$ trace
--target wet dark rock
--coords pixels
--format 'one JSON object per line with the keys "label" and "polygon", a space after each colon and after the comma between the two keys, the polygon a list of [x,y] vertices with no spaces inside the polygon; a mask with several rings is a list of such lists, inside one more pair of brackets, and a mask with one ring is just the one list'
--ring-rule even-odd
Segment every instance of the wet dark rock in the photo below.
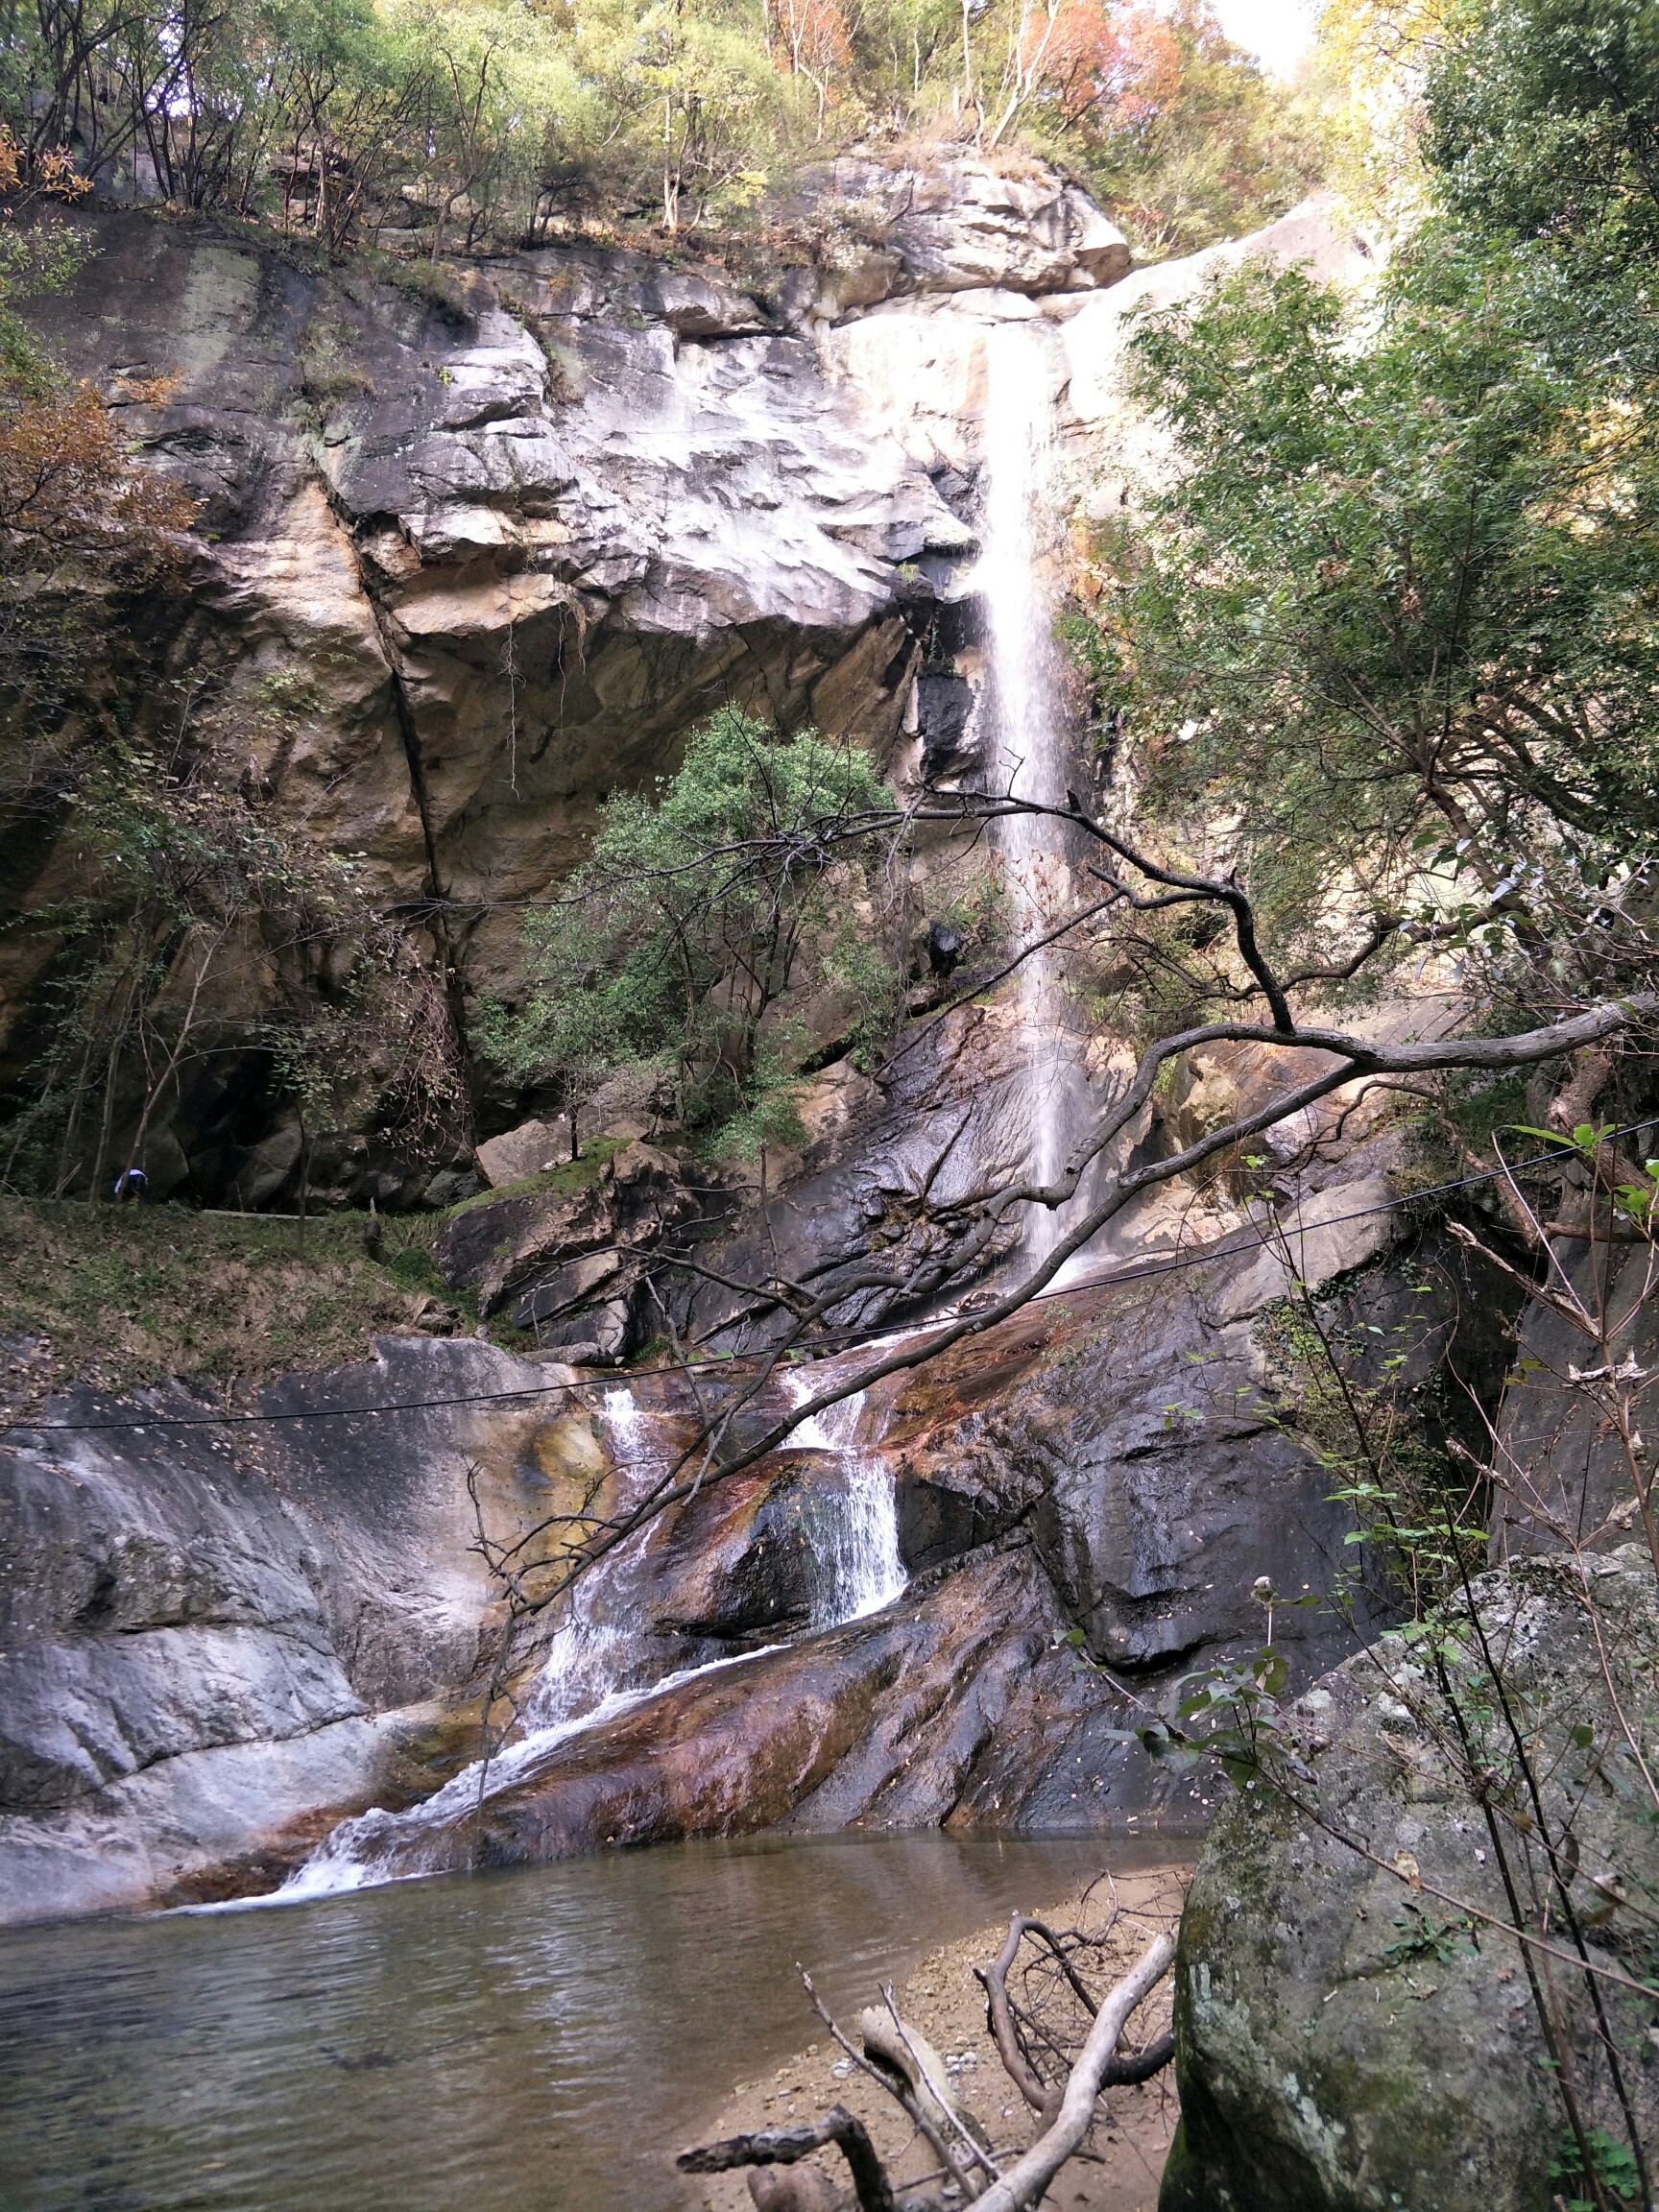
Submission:
{"label": "wet dark rock", "polygon": [[[801,1171],[746,1214],[713,1255],[721,1274],[742,1284],[781,1276],[830,1298],[829,1325],[854,1330],[905,1321],[968,1289],[1015,1247],[1019,1228],[1008,1223],[990,1243],[969,1255],[967,1225],[937,1220],[937,1205],[974,1189],[979,1160],[1018,1156],[1025,1141],[1024,1056],[1015,1016],[1008,1007],[971,1006],[945,1016],[899,1061],[881,1071],[875,1094],[854,1120],[807,1153]],[[676,1297],[687,1330],[724,1348],[744,1349],[775,1340],[788,1325],[787,1310],[778,1301],[698,1280],[673,1286],[670,1274],[666,1293]],[[859,1281],[874,1265],[880,1272],[875,1283]]]}
{"label": "wet dark rock", "polygon": [[[1050,1299],[871,1392],[847,1453],[791,1450],[727,1476],[721,1470],[777,1426],[790,1400],[778,1383],[733,1414],[709,1481],[658,1523],[600,1619],[632,1638],[631,1685],[794,1637],[798,1643],[694,1682],[560,1750],[547,1788],[503,1805],[494,1849],[523,1856],[627,1837],[880,1820],[1017,1822],[1089,1829],[1201,1815],[1212,1778],[1178,1779],[1134,1741],[1123,1693],[1168,1712],[1186,1673],[1261,1641],[1260,1575],[1287,1595],[1330,1591],[1352,1561],[1328,1470],[1297,1441],[1268,1324],[1286,1274],[1254,1241],[1168,1272],[1163,1262]],[[467,1756],[493,1631],[466,1481],[473,1466],[493,1532],[541,1526],[538,1557],[558,1552],[562,1514],[616,1508],[624,1461],[593,1401],[564,1397],[565,1370],[469,1341],[392,1340],[373,1365],[275,1384],[259,1402],[276,1414],[339,1412],[245,1431],[134,1430],[13,1437],[8,1467],[8,1793],[0,1854],[12,1916],[130,1901],[229,1863],[273,1864],[322,1815],[424,1795]],[[1425,1425],[1448,1374],[1486,1390],[1503,1358],[1470,1323],[1477,1291],[1431,1236],[1399,1241],[1338,1188],[1306,1206],[1296,1263],[1334,1321],[1413,1330],[1401,1407]],[[446,1225],[446,1262],[495,1298],[557,1292],[561,1270],[599,1262],[675,1190],[664,1156],[637,1143],[581,1190],[506,1190]],[[856,1455],[877,1452],[892,1473],[906,1595],[874,1619],[822,1630],[837,1503]],[[628,1481],[648,1482],[692,1442],[699,1410],[684,1382],[672,1374],[635,1379]],[[1300,1683],[1344,1655],[1350,1631],[1330,1611],[1291,1609],[1277,1629]],[[905,1219],[903,1188],[842,1176],[850,1236]],[[1399,1598],[1381,1586],[1353,1593],[1359,1633],[1386,1624]],[[699,1383],[705,1414],[746,1387],[738,1366]],[[516,1657],[527,1685],[556,1622],[550,1615]],[[367,1411],[393,1399],[434,1402],[399,1416]],[[657,1720],[665,1769],[649,1777]],[[196,1408],[177,1390],[146,1404]],[[589,1337],[583,1358],[616,1356]]]}
{"label": "wet dark rock", "polygon": [[916,724],[923,742],[922,771],[925,781],[931,781],[965,764],[968,751],[965,741],[974,705],[973,689],[965,678],[950,670],[922,674],[916,685]]}
{"label": "wet dark rock", "polygon": [[912,1574],[920,1574],[957,1557],[1002,1533],[1019,1518],[1018,1504],[1006,1499],[991,1483],[977,1484],[942,1469],[929,1477],[904,1471],[897,1479],[896,1497],[900,1551],[905,1567]]}
{"label": "wet dark rock", "polygon": [[838,1472],[828,1455],[810,1452],[779,1454],[762,1466],[714,1485],[670,1515],[653,1533],[639,1588],[633,1595],[637,1624],[652,1637],[669,1632],[735,1648],[805,1628],[826,1589],[824,1564],[829,1526],[838,1501]]}
{"label": "wet dark rock", "polygon": [[961,930],[950,925],[932,920],[928,925],[926,936],[926,950],[929,967],[934,976],[947,977],[954,972],[964,950],[964,940]]}
{"label": "wet dark rock", "polygon": [[985,1554],[872,1617],[683,1683],[629,1713],[551,1748],[490,1798],[476,1823],[470,1809],[439,1828],[417,1818],[380,1831],[376,1858],[389,1869],[534,1863],[610,1845],[778,1828],[796,1833],[860,1827],[1018,1825],[1080,1711],[1097,1695],[1056,1641],[1059,1623],[1028,1551]]}
{"label": "wet dark rock", "polygon": [[[1509,1910],[1486,1818],[1447,1749],[1456,1731],[1431,1725],[1440,1702],[1417,1652],[1392,1636],[1326,1678],[1294,1712],[1296,1743],[1314,1779],[1304,1787],[1315,1820],[1259,1786],[1230,1799],[1208,1838],[1184,1915],[1176,1971],[1177,2060],[1183,2118],[1160,2196],[1161,2212],[1541,2212],[1558,2200],[1550,2162],[1566,2138],[1566,2118],[1517,1946],[1448,1898],[1504,1921]],[[1599,1651],[1578,1570],[1567,1559],[1538,1559],[1480,1577],[1475,1591],[1485,1631],[1504,1651],[1506,1680],[1555,1836],[1575,1835],[1569,1887],[1592,1957],[1641,1983],[1659,1962],[1652,1906],[1659,1900],[1659,1831],[1623,1771],[1631,1766],[1623,1725],[1645,1743],[1655,1726],[1659,1622],[1651,1559],[1630,1547],[1589,1567],[1603,1640]],[[1584,2125],[1627,2141],[1580,1972],[1552,1961],[1542,1966],[1560,2013]],[[1659,2142],[1659,2076],[1649,2058],[1652,2001],[1604,1980],[1601,1990],[1645,2142]],[[1513,1753],[1473,1651],[1451,1666],[1479,1758],[1509,1773]],[[1500,1822],[1521,1897],[1548,1897],[1551,1876],[1526,1804],[1524,1822]],[[1380,1865],[1325,1832],[1320,1819],[1355,1839]],[[1570,1943],[1553,1904],[1549,1932],[1558,1945]],[[1625,1719],[1612,1709],[1603,1654]]]}
{"label": "wet dark rock", "polygon": [[[1084,1630],[1092,1653],[1156,1699],[1167,1699],[1183,1673],[1261,1642],[1263,1623],[1253,1590],[1262,1576],[1286,1599],[1352,1586],[1350,1620],[1326,1607],[1282,1613],[1275,1633],[1307,1682],[1395,1618],[1401,1597],[1385,1580],[1358,1575],[1346,1537],[1355,1524],[1326,1467],[1298,1433],[1294,1404],[1300,1382],[1275,1366],[1272,1310],[1287,1286],[1284,1269],[1252,1239],[1247,1247],[1170,1270],[1154,1257],[1117,1280],[1072,1289],[959,1345],[912,1376],[878,1387],[887,1413],[884,1439],[914,1542],[945,1542],[978,1516],[1029,1520],[1068,1618]],[[1471,1441],[1502,1387],[1514,1294],[1437,1230],[1396,1237],[1398,1216],[1367,1216],[1321,1230],[1310,1203],[1298,1262],[1334,1334],[1374,1345],[1370,1382],[1387,1376],[1398,1416],[1432,1450],[1452,1427]],[[1332,1197],[1327,1213],[1351,1213],[1349,1197]]]}

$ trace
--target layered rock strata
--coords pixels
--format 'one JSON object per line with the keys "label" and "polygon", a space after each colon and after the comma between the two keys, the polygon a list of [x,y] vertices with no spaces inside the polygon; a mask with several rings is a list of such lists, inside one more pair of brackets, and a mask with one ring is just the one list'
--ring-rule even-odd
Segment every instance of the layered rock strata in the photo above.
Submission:
{"label": "layered rock strata", "polygon": [[[180,699],[193,734],[293,830],[350,860],[371,902],[407,918],[409,943],[465,1020],[477,995],[520,987],[522,902],[543,897],[584,851],[600,800],[673,769],[686,730],[729,699],[787,729],[809,724],[870,747],[902,781],[957,754],[972,711],[973,658],[957,613],[974,540],[986,331],[1013,320],[1038,330],[1077,491],[1101,497],[1122,408],[1116,377],[1131,291],[1124,243],[1099,210],[1059,179],[945,156],[925,174],[843,163],[814,183],[811,219],[828,240],[822,265],[770,270],[747,291],[726,271],[571,245],[439,274],[387,261],[325,267],[286,242],[127,210],[78,215],[90,256],[72,289],[32,310],[68,367],[111,397],[141,451],[202,501],[183,592],[142,608],[104,684],[125,727],[176,743]],[[309,1170],[319,1202],[443,1203],[430,1165],[376,1155],[361,1128],[301,1134],[255,1062],[226,1050],[150,1123],[146,1159],[153,1193],[281,1205]],[[51,940],[12,938],[0,973],[0,1049],[18,1067],[36,1046]],[[18,908],[40,908],[75,889],[73,850],[33,830],[13,853]],[[1353,247],[1316,211],[1263,234],[1259,251],[1349,267]],[[244,1022],[272,984],[270,952],[252,946],[235,992],[203,1017]],[[1151,273],[1159,298],[1201,283],[1214,255]]]}

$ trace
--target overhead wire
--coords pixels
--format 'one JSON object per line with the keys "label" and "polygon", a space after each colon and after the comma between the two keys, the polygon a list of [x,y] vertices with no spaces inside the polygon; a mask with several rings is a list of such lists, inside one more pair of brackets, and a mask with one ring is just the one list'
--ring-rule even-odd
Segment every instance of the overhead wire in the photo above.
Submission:
{"label": "overhead wire", "polygon": [[[239,1412],[180,1414],[147,1413],[138,1418],[110,1421],[19,1422],[12,1429],[18,1434],[137,1432],[151,1430],[266,1426],[314,1420],[369,1418],[494,1404],[510,1404],[613,1389],[642,1380],[729,1369],[757,1353],[718,1355],[642,1367],[611,1369],[588,1376],[497,1391],[455,1393],[425,1399]],[[1205,1245],[1166,1256],[1137,1262],[1033,1294],[1033,1306],[1055,1297],[1157,1279],[1230,1257],[1252,1232],[1248,1223]],[[1558,1148],[1520,1163],[1506,1164],[1431,1186],[1312,1224],[1321,1230],[1343,1226],[1507,1177],[1521,1176],[1562,1159]],[[905,1332],[886,1324],[850,1334],[813,1356],[821,1360],[902,1334],[924,1334],[930,1327],[945,1327],[952,1316],[947,1314],[915,1323]],[[1651,1117],[1601,1133],[1601,1141],[1614,1142],[1658,1125]]]}

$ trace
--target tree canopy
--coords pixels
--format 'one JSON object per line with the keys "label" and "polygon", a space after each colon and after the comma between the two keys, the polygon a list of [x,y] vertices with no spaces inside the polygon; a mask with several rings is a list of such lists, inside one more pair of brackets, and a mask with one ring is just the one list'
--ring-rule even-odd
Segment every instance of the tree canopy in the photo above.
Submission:
{"label": "tree canopy", "polygon": [[588,1087],[626,1065],[655,1068],[676,1084],[681,1118],[719,1142],[743,1146],[794,1129],[785,1086],[813,1049],[810,1034],[779,1019],[785,993],[799,1000],[827,986],[845,995],[841,1038],[883,1029],[897,976],[882,951],[874,897],[871,826],[890,823],[895,804],[859,747],[827,742],[809,731],[785,738],[732,707],[691,733],[681,767],[651,794],[617,794],[607,805],[589,858],[528,926],[531,989],[519,1012],[497,1010],[490,1029],[494,1053],[518,1080],[557,1081],[573,1106]]}
{"label": "tree canopy", "polygon": [[852,142],[931,132],[1055,154],[1120,207],[1133,233],[1157,251],[1193,246],[1291,204],[1320,168],[1314,117],[1286,101],[1222,35],[1208,0],[987,0],[961,10],[950,0],[235,0],[210,11],[163,0],[43,0],[0,16],[0,107],[29,171],[65,151],[100,187],[276,223],[319,237],[333,252],[365,239],[440,253],[540,240],[570,225],[720,229],[781,199],[802,162]]}
{"label": "tree canopy", "polygon": [[1508,1008],[1570,1007],[1650,974],[1650,873],[1659,814],[1659,441],[1649,293],[1654,244],[1645,167],[1649,98],[1623,12],[1588,0],[1506,2],[1466,12],[1425,75],[1423,212],[1364,294],[1344,296],[1305,272],[1246,264],[1188,303],[1143,318],[1132,350],[1138,394],[1168,429],[1173,468],[1136,521],[1099,534],[1100,616],[1112,697],[1134,737],[1136,776],[1169,820],[1218,822],[1286,958],[1334,971],[1376,945],[1436,946],[1477,961]]}

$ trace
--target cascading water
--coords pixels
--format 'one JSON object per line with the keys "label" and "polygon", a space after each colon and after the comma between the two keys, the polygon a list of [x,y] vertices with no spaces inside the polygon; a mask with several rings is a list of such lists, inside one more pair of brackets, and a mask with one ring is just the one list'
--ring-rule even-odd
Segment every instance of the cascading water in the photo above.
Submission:
{"label": "cascading water", "polygon": [[[629,1629],[629,1596],[645,1544],[644,1534],[603,1558],[576,1586],[524,1711],[525,1732],[488,1762],[469,1765],[428,1798],[399,1814],[376,1809],[342,1822],[275,1894],[251,1904],[296,1902],[423,1872],[423,1838],[432,1841],[434,1864],[442,1863],[442,1838],[485,1797],[507,1788],[557,1747],[701,1676],[738,1667],[780,1647],[776,1644],[650,1678],[654,1660],[647,1640]],[[895,1491],[891,1473],[878,1455],[860,1451],[856,1438],[866,1396],[862,1391],[796,1426],[787,1445],[832,1455],[837,1479],[824,1488],[814,1525],[818,1585],[807,1632],[834,1627],[877,1613],[902,1594],[906,1579],[900,1553]],[[624,1493],[642,1494],[665,1464],[653,1443],[652,1424],[629,1387],[622,1384],[606,1391],[602,1418]],[[782,1380],[789,1402],[800,1406],[818,1391],[827,1368],[788,1372]]]}
{"label": "cascading water", "polygon": [[[638,1666],[633,1640],[614,1619],[619,1581],[625,1579],[626,1560],[622,1553],[610,1554],[571,1592],[565,1616],[550,1642],[547,1658],[525,1713],[532,1729],[546,1730],[585,1719],[627,1683],[631,1664]],[[648,1429],[631,1388],[622,1385],[605,1391],[602,1415],[613,1460],[626,1482],[649,1472],[651,1459]],[[595,1617],[601,1605],[612,1618]]]}
{"label": "cascading water", "polygon": [[[987,335],[983,448],[985,493],[977,586],[987,613],[991,705],[1000,783],[1015,797],[1055,806],[1065,805],[1069,745],[1051,606],[1043,572],[1056,537],[1051,505],[1052,406],[1043,344],[1026,329],[1015,324]],[[1022,1105],[1027,1136],[1026,1170],[1035,1181],[1048,1183],[1059,1174],[1088,1114],[1087,1081],[1073,1048],[1059,958],[1051,949],[1030,955],[1018,972],[1025,1069]],[[1045,934],[1067,898],[1069,872],[1053,819],[1012,815],[999,825],[1017,937],[1028,944]],[[1027,1217],[1022,1247],[1027,1260],[1046,1258],[1063,1232],[1065,1211],[1033,1207]]]}
{"label": "cascading water", "polygon": [[[892,1474],[881,1459],[857,1449],[857,1432],[867,1395],[861,1390],[797,1425],[787,1440],[790,1445],[833,1453],[843,1487],[835,1507],[821,1526],[821,1586],[811,1623],[815,1627],[832,1626],[878,1612],[902,1594],[906,1580],[900,1551],[895,1488]],[[822,1377],[797,1371],[784,1376],[785,1386],[796,1404],[804,1404],[821,1386]]]}

